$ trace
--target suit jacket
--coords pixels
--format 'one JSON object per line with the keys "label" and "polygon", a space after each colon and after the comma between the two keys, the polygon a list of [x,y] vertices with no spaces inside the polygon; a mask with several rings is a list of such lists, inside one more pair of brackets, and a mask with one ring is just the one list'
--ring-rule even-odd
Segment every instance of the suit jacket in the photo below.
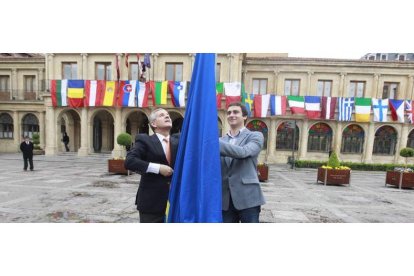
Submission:
{"label": "suit jacket", "polygon": [[[149,163],[168,164],[162,145],[156,134],[149,136],[146,134],[138,134],[136,137],[134,146],[128,153],[125,162],[125,168],[137,172],[141,174],[141,178],[135,201],[138,211],[149,213],[160,213],[165,211],[170,187],[171,177],[166,177],[160,174],[146,173]],[[168,165],[173,168],[178,147],[178,142],[179,140],[177,135],[170,135],[170,141],[171,165]]]}
{"label": "suit jacket", "polygon": [[251,131],[245,128],[240,134],[235,145],[229,143],[230,137],[226,135],[220,138],[221,169],[222,171],[222,210],[229,210],[230,194],[234,205],[237,210],[240,210],[257,206],[263,205],[265,202],[257,174],[257,159],[263,146],[264,138],[262,132]]}
{"label": "suit jacket", "polygon": [[28,145],[25,141],[20,144],[20,149],[22,152],[24,157],[31,157],[33,156],[33,152],[34,146],[32,142],[30,140]]}

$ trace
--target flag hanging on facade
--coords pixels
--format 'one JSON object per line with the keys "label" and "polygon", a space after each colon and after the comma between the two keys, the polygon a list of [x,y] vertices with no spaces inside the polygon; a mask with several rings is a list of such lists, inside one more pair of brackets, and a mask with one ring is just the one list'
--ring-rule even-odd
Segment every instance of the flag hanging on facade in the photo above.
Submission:
{"label": "flag hanging on facade", "polygon": [[405,108],[407,116],[408,122],[412,124],[414,124],[414,110],[413,105],[414,101],[410,100],[406,100],[405,103]]}
{"label": "flag hanging on facade", "polygon": [[270,100],[270,112],[271,116],[284,115],[286,114],[286,96],[281,96],[271,95]]}
{"label": "flag hanging on facade", "polygon": [[329,97],[323,96],[322,98],[321,117],[323,119],[325,119],[330,120],[335,118],[335,111],[337,100],[337,98],[335,97]]}
{"label": "flag hanging on facade", "polygon": [[139,82],[139,83],[136,88],[136,92],[137,106],[140,107],[148,107],[148,100],[149,90],[147,85],[143,82]]}
{"label": "flag hanging on facade", "polygon": [[370,121],[371,107],[371,98],[361,98],[357,97],[356,99],[355,97],[355,121],[358,122],[368,122]]}
{"label": "flag hanging on facade", "polygon": [[155,87],[154,91],[153,96],[155,95],[155,104],[158,105],[166,105],[167,103],[167,97],[168,81],[156,81],[155,83]]}
{"label": "flag hanging on facade", "polygon": [[106,81],[105,83],[104,98],[102,106],[114,106],[115,102],[115,98],[117,87],[117,82],[113,81]]}
{"label": "flag hanging on facade", "polygon": [[98,106],[102,106],[103,104],[103,97],[105,90],[105,81],[103,80],[86,80],[85,83],[85,98],[84,105],[90,107]]}
{"label": "flag hanging on facade", "polygon": [[183,125],[176,159],[167,208],[167,222],[222,222],[221,170],[219,149],[218,128],[217,123],[212,123],[211,118],[217,118],[216,97],[215,69],[216,65],[215,54],[197,54],[195,60]]}
{"label": "flag hanging on facade", "polygon": [[231,83],[224,83],[224,91],[226,98],[226,110],[231,102],[241,102],[241,83],[239,82],[233,82]]}
{"label": "flag hanging on facade", "polygon": [[[389,102],[388,104],[388,99],[372,99],[373,110],[374,116],[374,121],[377,122],[387,122],[387,117]],[[369,122],[369,118],[368,121],[366,122]]]}
{"label": "flag hanging on facade", "polygon": [[186,86],[187,86],[185,81],[181,82],[177,81],[169,81],[168,83],[168,87],[171,94],[172,104],[173,102],[174,107],[185,107],[185,102]]}
{"label": "flag hanging on facade", "polygon": [[135,95],[137,81],[135,80],[128,80],[126,81],[120,81],[119,84],[118,102],[118,106],[123,107],[132,107],[136,106]]}
{"label": "flag hanging on facade", "polygon": [[83,107],[84,105],[84,80],[68,80],[67,92],[68,94],[68,100],[69,106],[74,108]]}
{"label": "flag hanging on facade", "polygon": [[51,91],[51,95],[52,103],[53,107],[63,107],[67,106],[67,80],[51,80],[51,85],[50,83]]}
{"label": "flag hanging on facade", "polygon": [[242,102],[245,106],[246,108],[248,113],[248,117],[252,117],[253,114],[252,114],[254,99],[254,94],[247,93],[244,88],[244,86],[242,83]]}
{"label": "flag hanging on facade", "polygon": [[321,108],[320,97],[318,96],[305,96],[305,112],[308,119],[314,119],[318,118],[318,120],[321,116]]}
{"label": "flag hanging on facade", "polygon": [[254,117],[261,118],[263,118],[267,116],[270,100],[270,94],[265,94],[267,95],[255,95],[254,100]]}
{"label": "flag hanging on facade", "polygon": [[404,123],[404,100],[401,100],[389,99],[389,105],[391,112],[391,117],[393,121],[397,121],[403,123]]}
{"label": "flag hanging on facade", "polygon": [[126,68],[129,68],[129,63],[128,58],[129,60],[129,55],[127,52],[125,55],[125,62]]}
{"label": "flag hanging on facade", "polygon": [[290,109],[292,114],[303,114],[305,113],[305,109],[304,98],[303,96],[289,96],[287,97]]}
{"label": "flag hanging on facade", "polygon": [[221,109],[221,102],[224,90],[224,83],[222,82],[218,82],[216,85],[216,103],[217,109]]}
{"label": "flag hanging on facade", "polygon": [[341,97],[340,97],[338,101],[338,120],[341,121],[351,121],[354,104],[354,98],[352,97],[347,98]]}

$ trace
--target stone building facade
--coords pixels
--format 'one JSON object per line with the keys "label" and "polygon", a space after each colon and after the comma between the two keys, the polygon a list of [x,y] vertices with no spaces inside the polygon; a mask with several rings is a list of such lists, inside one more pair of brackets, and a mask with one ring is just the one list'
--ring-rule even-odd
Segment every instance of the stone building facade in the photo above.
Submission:
{"label": "stone building facade", "polygon": [[[96,79],[117,80],[115,61],[119,60],[120,80],[139,78],[136,54],[92,53],[76,54],[48,54],[29,57],[0,57],[0,152],[17,152],[21,137],[39,131],[41,144],[48,156],[63,153],[62,133],[66,131],[71,139],[70,150],[81,156],[102,152],[111,152],[114,157],[124,155],[123,149],[116,144],[115,139],[119,133],[127,131],[133,135],[144,132],[151,133],[148,123],[148,116],[153,108],[112,107],[56,108],[52,106],[49,83],[54,79]],[[258,94],[347,97],[413,99],[414,62],[394,60],[360,60],[291,58],[284,54],[217,54],[216,82],[243,82],[247,91]],[[248,118],[247,127],[264,132],[266,143],[258,161],[272,163],[285,163],[293,151],[296,158],[304,160],[326,160],[330,149],[336,150],[341,160],[371,163],[405,162],[397,155],[400,149],[407,146],[414,146],[414,125],[407,123],[394,123],[388,115],[388,123],[377,123],[372,120],[368,123],[342,122],[335,120],[310,120],[302,115],[292,115],[288,109],[285,116],[269,116],[265,118]],[[151,65],[142,77],[146,80],[164,81],[169,80],[190,81],[195,55],[186,53],[172,54],[161,53],[150,55]],[[173,120],[173,131],[179,131],[185,112],[185,108],[174,108],[169,97],[167,104],[163,107],[169,111]],[[220,109],[216,118],[221,135],[229,130],[224,110]],[[296,121],[296,132],[287,127],[292,121]],[[35,77],[32,91],[26,91],[30,85],[31,76]],[[2,84],[8,77],[9,85]]]}

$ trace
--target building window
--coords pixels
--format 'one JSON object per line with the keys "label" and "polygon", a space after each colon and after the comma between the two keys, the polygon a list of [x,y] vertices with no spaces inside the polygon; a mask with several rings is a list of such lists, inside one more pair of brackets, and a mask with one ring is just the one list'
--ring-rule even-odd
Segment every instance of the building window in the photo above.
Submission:
{"label": "building window", "polygon": [[408,136],[407,144],[407,148],[408,147],[414,148],[414,130],[412,130]]}
{"label": "building window", "polygon": [[246,126],[246,128],[252,131],[261,131],[264,137],[264,144],[262,150],[268,149],[267,148],[268,132],[268,128],[266,124],[263,121],[259,120],[251,120]]}
{"label": "building window", "polygon": [[218,62],[216,65],[216,70],[215,74],[216,78],[216,83],[219,82],[220,82],[221,66],[220,62],[219,64]]}
{"label": "building window", "polygon": [[139,72],[138,63],[136,62],[131,62],[129,65],[129,80],[138,80],[139,78],[139,74],[138,76]]}
{"label": "building window", "polygon": [[375,56],[372,56],[372,55],[368,57],[368,60],[375,60]]}
{"label": "building window", "polygon": [[267,93],[267,79],[253,79],[253,94],[258,94],[262,95]]}
{"label": "building window", "polygon": [[384,82],[382,98],[385,99],[397,99],[398,97],[397,92],[398,94],[399,83],[389,82]]}
{"label": "building window", "polygon": [[73,63],[65,62],[63,63],[62,64],[62,70],[63,76],[62,74],[62,79],[76,79],[78,78],[77,69],[77,63]]}
{"label": "building window", "polygon": [[13,137],[13,121],[12,117],[8,114],[6,113],[2,113],[4,114],[0,114],[0,139],[12,139]]}
{"label": "building window", "polygon": [[327,152],[329,151],[331,147],[332,137],[332,130],[327,124],[323,123],[316,123],[310,128],[308,138],[308,151],[313,152]]}
{"label": "building window", "polygon": [[365,87],[366,82],[364,81],[350,81],[350,85],[349,90],[348,97],[364,97]]}
{"label": "building window", "polygon": [[344,129],[342,137],[341,149],[341,153],[353,153],[358,154],[363,152],[364,138],[364,131],[360,126],[356,125],[349,125]]}
{"label": "building window", "polygon": [[23,118],[22,123],[23,121],[22,127],[22,131],[23,137],[29,136],[28,137],[32,138],[33,134],[33,133],[37,133],[39,132],[39,128],[38,119],[32,114],[28,114]]}
{"label": "building window", "polygon": [[381,54],[381,60],[387,60],[387,54]]}
{"label": "building window", "polygon": [[112,68],[112,67],[111,63],[96,63],[96,74],[95,79],[98,80],[104,80],[108,81],[112,80],[111,74]]}
{"label": "building window", "polygon": [[295,142],[294,149],[298,151],[299,135],[299,129],[296,125],[296,132],[294,136],[294,133],[293,128],[288,127],[289,124],[286,122],[282,122],[277,129],[276,144],[276,149],[279,150],[292,150],[294,138],[295,135]]}
{"label": "building window", "polygon": [[35,91],[34,87],[35,83],[35,76],[24,76],[24,88],[25,92],[33,92]]}
{"label": "building window", "polygon": [[406,59],[406,55],[402,54],[399,54],[398,56],[398,60],[401,61],[405,61]]}
{"label": "building window", "polygon": [[323,96],[330,97],[331,95],[332,84],[332,80],[318,80],[317,95],[318,96]]}
{"label": "building window", "polygon": [[10,90],[10,77],[8,76],[0,76],[0,92],[9,92]]}
{"label": "building window", "polygon": [[300,86],[300,80],[298,79],[286,79],[284,85],[284,94],[288,96],[288,95],[295,96],[299,96]]}
{"label": "building window", "polygon": [[166,75],[165,79],[169,81],[182,81],[183,79],[183,63],[166,63]]}
{"label": "building window", "polygon": [[389,126],[382,126],[376,131],[374,141],[373,154],[394,155],[395,153],[395,149],[397,141],[397,133],[393,127]]}

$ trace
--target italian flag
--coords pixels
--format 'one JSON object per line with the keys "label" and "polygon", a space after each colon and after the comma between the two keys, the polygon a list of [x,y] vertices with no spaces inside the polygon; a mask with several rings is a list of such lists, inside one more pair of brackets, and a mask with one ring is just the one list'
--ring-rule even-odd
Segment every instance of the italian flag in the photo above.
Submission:
{"label": "italian flag", "polygon": [[355,98],[355,121],[358,122],[368,122],[370,121],[371,103],[371,98]]}
{"label": "italian flag", "polygon": [[261,118],[263,118],[267,116],[267,112],[269,107],[270,99],[271,94],[266,94],[268,95],[255,95],[254,100],[254,117]]}
{"label": "italian flag", "polygon": [[218,82],[220,83],[216,83],[216,101],[217,109],[221,109],[221,101],[223,94],[224,90],[224,86],[223,82]]}
{"label": "italian flag", "polygon": [[52,103],[53,107],[58,107],[67,106],[67,80],[51,80],[51,84],[50,85],[51,89],[51,93]]}
{"label": "italian flag", "polygon": [[305,112],[305,108],[304,97],[302,96],[288,96],[288,101],[290,109],[292,114],[304,114]]}
{"label": "italian flag", "polygon": [[156,105],[163,105],[167,104],[167,93],[168,81],[164,81],[160,82],[156,81],[158,82],[155,82],[155,99]]}

